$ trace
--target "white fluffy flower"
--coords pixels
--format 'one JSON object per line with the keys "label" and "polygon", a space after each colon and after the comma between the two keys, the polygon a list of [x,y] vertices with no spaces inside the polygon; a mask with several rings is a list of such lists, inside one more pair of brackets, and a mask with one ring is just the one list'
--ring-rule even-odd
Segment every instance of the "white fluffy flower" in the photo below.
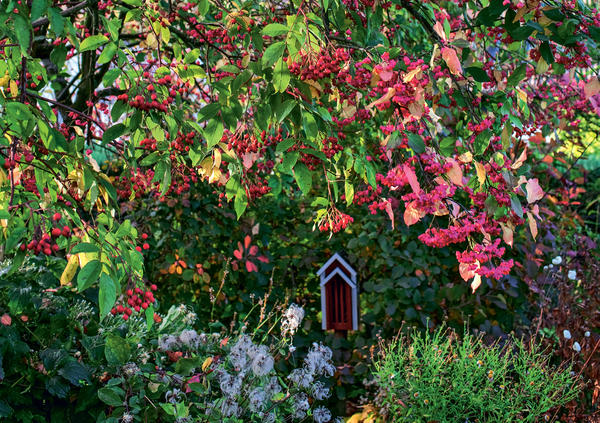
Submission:
{"label": "white fluffy flower", "polygon": [[230,350],[229,358],[232,365],[237,368],[241,369],[245,367],[248,361],[248,356],[249,352],[254,346],[249,336],[243,335]]}
{"label": "white fluffy flower", "polygon": [[577,276],[576,270],[569,270],[568,273],[568,279],[572,280],[576,280]]}
{"label": "white fluffy flower", "polygon": [[195,330],[183,330],[179,336],[179,340],[185,345],[191,348],[195,348],[199,345],[200,340],[199,336]]}
{"label": "white fluffy flower", "polygon": [[250,392],[248,396],[248,400],[251,411],[256,412],[262,411],[264,409],[265,405],[266,398],[266,394],[264,390],[260,388],[255,388]]}
{"label": "white fluffy flower", "polygon": [[324,407],[320,406],[313,410],[313,418],[314,422],[319,423],[325,423],[330,421],[332,417],[331,412],[327,409]]}
{"label": "white fluffy flower", "polygon": [[267,347],[261,344],[253,355],[251,364],[252,370],[256,376],[262,376],[266,375],[272,371],[274,364],[274,358],[270,354]]}
{"label": "white fluffy flower", "polygon": [[292,335],[296,332],[300,324],[304,317],[305,313],[303,308],[295,304],[291,304],[288,308],[283,315],[281,332],[282,331],[282,336],[286,336],[287,334]]}
{"label": "white fluffy flower", "polygon": [[581,347],[579,343],[578,342],[574,342],[573,346],[573,350],[577,351],[575,352],[579,352],[581,351]]}
{"label": "white fluffy flower", "polygon": [[557,256],[552,260],[552,264],[556,265],[560,265],[562,262],[562,258],[561,256]]}
{"label": "white fluffy flower", "polygon": [[242,386],[242,378],[235,375],[230,374],[224,371],[220,374],[219,383],[221,390],[225,396],[229,397],[233,397],[239,394],[241,390]]}
{"label": "white fluffy flower", "polygon": [[309,388],[314,380],[313,375],[306,370],[301,368],[295,369],[290,373],[288,377],[293,383],[299,387],[304,389]]}
{"label": "white fluffy flower", "polygon": [[329,397],[330,393],[329,388],[325,386],[322,382],[317,382],[313,384],[312,389],[312,394],[315,399],[319,401],[323,400]]}
{"label": "white fluffy flower", "polygon": [[166,335],[159,338],[158,343],[159,349],[163,350],[164,351],[168,351],[172,348],[177,344],[177,339],[175,336],[171,335]]}
{"label": "white fluffy flower", "polygon": [[564,331],[563,329],[563,334],[564,338],[568,340],[572,338],[571,334],[569,330],[565,329]]}
{"label": "white fluffy flower", "polygon": [[590,331],[586,331],[584,334],[585,337],[590,337],[591,333],[590,335]]}
{"label": "white fluffy flower", "polygon": [[335,367],[331,364],[332,352],[330,348],[321,344],[313,343],[313,345],[309,351],[304,361],[305,366],[308,372],[312,374],[332,376],[335,371]]}

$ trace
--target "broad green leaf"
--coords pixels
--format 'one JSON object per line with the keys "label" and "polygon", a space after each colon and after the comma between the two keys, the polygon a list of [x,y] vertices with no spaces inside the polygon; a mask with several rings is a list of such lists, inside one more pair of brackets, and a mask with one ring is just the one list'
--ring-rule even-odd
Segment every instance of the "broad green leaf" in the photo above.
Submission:
{"label": "broad green leaf", "polygon": [[117,50],[117,45],[113,42],[109,42],[104,48],[98,59],[97,63],[102,64],[110,62],[114,56]]}
{"label": "broad green leaf", "polygon": [[115,303],[116,299],[116,286],[112,278],[106,273],[102,273],[100,277],[99,286],[99,292],[98,297],[100,312],[100,317],[106,316]]}
{"label": "broad green leaf", "polygon": [[100,261],[96,260],[92,260],[85,265],[79,272],[77,277],[78,289],[79,292],[83,291],[93,285],[98,279],[100,275],[102,269],[102,265]]}
{"label": "broad green leaf", "polygon": [[14,18],[15,34],[23,55],[27,55],[31,39],[31,27],[29,22],[23,16],[19,15],[15,15]]}
{"label": "broad green leaf", "polygon": [[318,127],[315,119],[313,115],[308,111],[304,111],[302,114],[303,128],[307,138],[312,139],[316,138],[318,131]]}
{"label": "broad green leaf", "polygon": [[424,153],[426,147],[422,138],[420,135],[410,132],[407,133],[408,139],[408,144],[413,151],[418,154]]}
{"label": "broad green leaf", "polygon": [[284,92],[287,88],[290,82],[291,76],[287,65],[283,58],[280,58],[275,65],[273,76],[273,81],[276,92]]}
{"label": "broad green leaf", "polygon": [[235,196],[234,205],[234,207],[238,221],[246,209],[247,205],[248,202],[246,193],[243,187],[240,187],[237,192]]}
{"label": "broad green leaf", "polygon": [[216,145],[221,139],[223,135],[224,131],[223,123],[219,120],[215,119],[211,119],[204,130],[204,135],[206,139],[207,143],[207,148],[210,149]]}
{"label": "broad green leaf", "polygon": [[103,143],[105,144],[114,140],[122,135],[126,132],[127,128],[124,124],[120,123],[117,124],[112,126],[105,131],[102,138]]}
{"label": "broad green leaf", "polygon": [[507,86],[510,87],[514,87],[518,85],[520,81],[524,79],[526,75],[527,64],[522,64],[516,68],[510,76],[507,81]]}
{"label": "broad green leaf", "polygon": [[295,164],[294,169],[294,176],[300,188],[304,195],[308,195],[312,187],[312,173],[305,164],[300,162]]}
{"label": "broad green leaf", "polygon": [[76,245],[72,248],[70,252],[71,254],[84,253],[96,252],[100,252],[100,248],[97,245],[83,242]]}
{"label": "broad green leaf", "polygon": [[264,67],[269,67],[273,65],[276,61],[282,58],[285,48],[285,43],[282,41],[271,44],[264,52],[262,59],[262,63]]}
{"label": "broad green leaf", "polygon": [[81,42],[80,46],[79,51],[83,52],[85,51],[94,50],[109,41],[107,37],[103,35],[93,35],[88,37]]}
{"label": "broad green leaf", "polygon": [[285,34],[290,30],[288,27],[282,24],[278,23],[272,23],[264,27],[262,31],[261,31],[263,35],[268,35],[266,36],[274,37]]}

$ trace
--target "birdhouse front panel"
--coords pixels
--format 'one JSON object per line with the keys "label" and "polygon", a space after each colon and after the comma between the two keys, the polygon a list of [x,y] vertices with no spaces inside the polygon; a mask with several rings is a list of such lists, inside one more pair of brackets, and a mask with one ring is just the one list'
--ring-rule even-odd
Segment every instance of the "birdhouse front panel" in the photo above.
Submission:
{"label": "birdhouse front panel", "polygon": [[325,286],[325,290],[327,303],[326,308],[327,312],[326,321],[327,325],[326,329],[341,330],[353,330],[352,297],[352,288],[339,276],[335,275],[329,280]]}
{"label": "birdhouse front panel", "polygon": [[356,280],[357,272],[336,252],[320,269],[317,273],[321,281],[321,298],[322,320],[322,328],[325,330],[345,331],[358,329],[358,293]]}

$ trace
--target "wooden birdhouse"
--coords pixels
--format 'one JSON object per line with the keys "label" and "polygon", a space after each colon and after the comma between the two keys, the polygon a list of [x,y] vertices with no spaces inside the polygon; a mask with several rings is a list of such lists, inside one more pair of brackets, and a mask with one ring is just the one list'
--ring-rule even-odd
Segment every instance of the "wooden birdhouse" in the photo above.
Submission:
{"label": "wooden birdhouse", "polygon": [[336,252],[320,269],[317,273],[320,278],[321,295],[322,317],[322,329],[327,330],[331,329],[341,332],[358,329],[358,301],[356,275],[356,271]]}

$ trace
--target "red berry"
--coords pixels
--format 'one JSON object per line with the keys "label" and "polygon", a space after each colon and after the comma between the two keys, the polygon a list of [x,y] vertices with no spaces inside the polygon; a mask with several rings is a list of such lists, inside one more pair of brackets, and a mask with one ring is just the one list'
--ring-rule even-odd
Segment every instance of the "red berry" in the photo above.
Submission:
{"label": "red berry", "polygon": [[133,312],[130,308],[126,308],[125,311],[125,312],[127,315],[131,315]]}
{"label": "red berry", "polygon": [[62,230],[62,234],[65,238],[66,237],[70,235],[70,228],[68,226],[64,226]]}
{"label": "red berry", "polygon": [[144,243],[143,245],[143,249],[146,250],[148,250],[150,247],[148,243]]}
{"label": "red berry", "polygon": [[143,302],[141,305],[142,309],[146,310],[148,308],[149,304],[147,302]]}
{"label": "red berry", "polygon": [[145,240],[148,238],[148,234],[144,233],[142,235],[142,239]]}
{"label": "red berry", "polygon": [[123,320],[127,321],[129,317],[127,314],[124,314],[122,317]]}
{"label": "red berry", "polygon": [[135,247],[136,251],[137,251],[141,253],[142,252],[142,248],[139,246],[137,246]]}
{"label": "red berry", "polygon": [[153,284],[150,286],[150,288],[152,291],[156,291],[157,289],[157,285]]}
{"label": "red berry", "polygon": [[61,235],[62,234],[62,230],[59,228],[53,228],[51,232],[51,233],[53,237],[57,237]]}
{"label": "red berry", "polygon": [[54,214],[52,219],[55,221],[59,221],[62,217],[62,215],[58,212]]}

